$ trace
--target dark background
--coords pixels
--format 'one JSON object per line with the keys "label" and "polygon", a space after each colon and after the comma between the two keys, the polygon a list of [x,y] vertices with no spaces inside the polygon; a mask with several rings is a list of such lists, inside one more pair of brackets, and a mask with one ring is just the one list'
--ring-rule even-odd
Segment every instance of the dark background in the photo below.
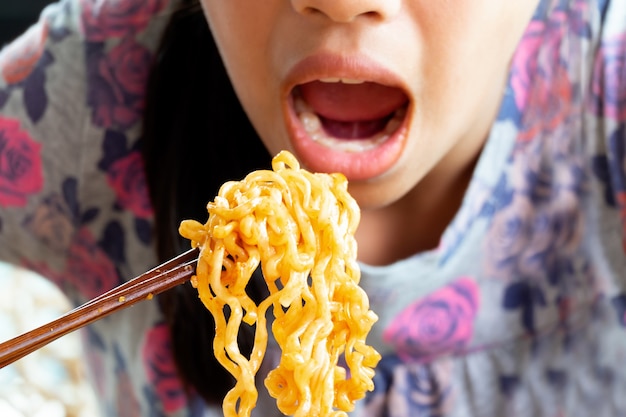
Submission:
{"label": "dark background", "polygon": [[32,24],[36,22],[42,9],[48,4],[52,3],[54,0],[0,0],[0,47],[9,42],[25,30]]}

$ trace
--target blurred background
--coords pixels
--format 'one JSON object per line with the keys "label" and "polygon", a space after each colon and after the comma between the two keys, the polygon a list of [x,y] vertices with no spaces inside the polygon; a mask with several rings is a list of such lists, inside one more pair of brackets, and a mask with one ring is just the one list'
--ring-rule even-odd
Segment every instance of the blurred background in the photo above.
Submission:
{"label": "blurred background", "polygon": [[[78,334],[71,334],[54,342],[40,350],[0,370],[0,417],[98,417],[94,393],[85,380],[85,370]],[[71,306],[57,288],[39,276],[24,270],[0,263],[0,343],[55,319],[69,310]],[[10,42],[37,20],[41,10],[53,0],[0,0],[0,47]]]}
{"label": "blurred background", "polygon": [[0,0],[0,44],[4,45],[26,29],[31,24],[36,21],[41,10],[48,4],[53,2],[50,0]]}

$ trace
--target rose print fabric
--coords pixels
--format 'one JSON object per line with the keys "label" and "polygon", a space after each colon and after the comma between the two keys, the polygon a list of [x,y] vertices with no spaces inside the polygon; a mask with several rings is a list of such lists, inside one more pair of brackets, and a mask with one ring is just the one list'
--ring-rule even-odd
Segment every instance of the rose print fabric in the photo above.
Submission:
{"label": "rose print fabric", "polygon": [[41,145],[33,140],[27,131],[21,129],[19,120],[0,118],[0,156],[1,160],[0,195],[0,205],[5,206],[22,206],[26,205],[28,195],[41,191],[43,183],[41,160]]}
{"label": "rose print fabric", "polygon": [[[122,0],[63,0],[44,10],[38,23],[0,53],[0,258],[37,271],[54,282],[77,304],[96,296],[156,265],[152,238],[153,213],[147,194],[143,161],[140,155],[140,117],[149,65],[171,6],[168,1]],[[147,302],[90,326],[83,334],[85,353],[94,387],[101,402],[102,416],[186,416],[203,414],[197,400],[187,395],[175,371],[168,333],[155,301]]]}
{"label": "rose print fabric", "polygon": [[398,356],[408,362],[424,361],[431,357],[436,357],[443,354],[462,350],[471,339],[473,332],[473,322],[479,306],[479,295],[477,286],[470,278],[462,278],[441,288],[412,304],[399,314],[386,329],[383,337],[385,342],[394,346]]}
{"label": "rose print fabric", "polygon": [[[484,417],[577,417],[626,415],[626,314],[626,2],[613,0],[542,0],[514,55],[501,107],[458,213],[443,235],[439,247],[381,268],[362,264],[362,283],[379,318],[369,340],[383,355],[375,376],[375,389],[351,414],[360,417]],[[57,284],[76,303],[81,303],[150,268],[156,263],[152,237],[153,217],[141,158],[140,120],[149,65],[174,0],[62,0],[44,10],[38,23],[0,52],[0,259],[35,270]],[[220,407],[208,407],[184,389],[176,373],[167,326],[155,302],[147,301],[96,323],[82,332],[86,358],[104,416],[151,416],[176,417],[220,415]],[[256,416],[279,415],[262,386]],[[268,358],[277,357],[271,347]]]}

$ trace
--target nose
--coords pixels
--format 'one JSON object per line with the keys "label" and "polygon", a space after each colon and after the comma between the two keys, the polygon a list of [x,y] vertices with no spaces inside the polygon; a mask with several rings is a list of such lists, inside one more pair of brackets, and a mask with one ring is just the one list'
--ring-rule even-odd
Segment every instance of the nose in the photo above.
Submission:
{"label": "nose", "polygon": [[399,12],[402,0],[291,0],[292,5],[297,12],[304,15],[321,15],[335,22],[342,23],[349,23],[362,16],[373,18],[376,20],[386,20]]}

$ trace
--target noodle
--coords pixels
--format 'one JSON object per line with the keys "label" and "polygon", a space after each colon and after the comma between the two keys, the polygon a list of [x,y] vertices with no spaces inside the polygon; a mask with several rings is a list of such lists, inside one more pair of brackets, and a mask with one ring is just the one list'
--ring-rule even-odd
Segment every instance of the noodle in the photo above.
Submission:
{"label": "noodle", "polygon": [[[347,181],[342,174],[313,174],[301,168],[291,153],[283,151],[272,160],[272,170],[253,171],[242,181],[224,183],[213,203],[208,204],[209,219],[204,225],[192,219],[181,222],[180,234],[202,248],[193,282],[203,303],[215,318],[216,328],[214,350],[217,360],[236,378],[236,384],[225,397],[223,407],[225,416],[249,416],[256,403],[258,394],[255,384],[255,377],[265,353],[268,337],[265,312],[271,307],[274,315],[271,331],[282,352],[279,365],[268,374],[265,384],[283,414],[298,416],[341,416],[354,409],[354,402],[373,389],[373,370],[381,356],[364,341],[377,317],[370,309],[366,293],[358,285],[360,273],[356,259],[356,243],[354,235],[360,216],[359,208],[347,190]],[[252,273],[260,265],[270,295],[256,306],[245,290]],[[249,359],[240,352],[237,337],[241,325],[255,326],[254,346]],[[337,363],[344,359],[349,372]]]}

